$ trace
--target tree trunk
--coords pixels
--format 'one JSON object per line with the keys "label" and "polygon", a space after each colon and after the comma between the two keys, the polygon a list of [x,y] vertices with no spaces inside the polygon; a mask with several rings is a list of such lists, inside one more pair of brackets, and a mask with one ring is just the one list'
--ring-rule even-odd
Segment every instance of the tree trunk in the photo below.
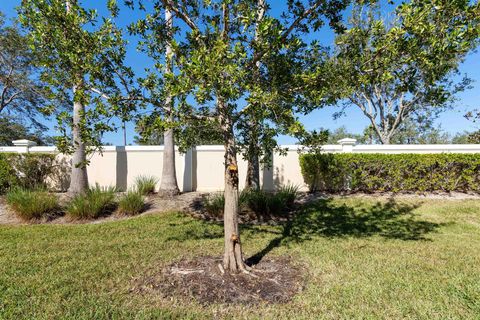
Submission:
{"label": "tree trunk", "polygon": [[[259,158],[259,148],[258,144],[259,134],[259,123],[254,114],[253,113],[250,123],[250,132],[248,150],[248,163],[245,187],[247,189],[260,189],[260,181]],[[254,39],[257,43],[260,39],[260,24],[264,18],[266,8],[265,4],[265,0],[257,0],[257,13],[255,29],[255,35]],[[254,79],[260,80],[260,73],[261,61],[256,61],[254,69]],[[258,105],[253,105],[254,109],[261,107]],[[255,114],[255,109],[251,111]]]}
{"label": "tree trunk", "polygon": [[260,174],[258,148],[257,144],[255,139],[250,139],[255,141],[249,141],[248,152],[249,157],[248,158],[247,172],[246,177],[245,189],[260,189]]}
{"label": "tree trunk", "polygon": [[224,196],[225,200],[224,211],[224,256],[223,263],[224,269],[231,272],[246,271],[246,266],[243,259],[238,223],[238,202],[239,198],[238,181],[238,166],[232,120],[223,101],[219,99],[219,108],[221,116],[221,123],[224,134],[225,158],[225,187]]}
{"label": "tree trunk", "polygon": [[164,140],[163,163],[161,183],[159,191],[160,194],[166,196],[171,196],[178,195],[180,192],[178,186],[176,175],[175,157],[174,136],[174,129],[169,129],[164,132]]}
{"label": "tree trunk", "polygon": [[[80,125],[85,109],[83,103],[79,101],[74,101],[73,110],[73,126],[72,131],[74,148],[74,152],[72,156],[72,163],[70,184],[68,192],[75,194],[80,193],[84,193],[89,187],[86,163],[86,148],[81,136],[81,130]],[[74,97],[77,89],[76,85],[73,89]]]}
{"label": "tree trunk", "polygon": [[390,144],[390,136],[388,135],[384,135],[380,137],[381,139],[381,141],[383,145],[387,145]]}
{"label": "tree trunk", "polygon": [[[164,131],[164,144],[163,163],[161,183],[159,193],[165,196],[173,196],[180,193],[178,186],[176,175],[175,159],[174,128],[170,128]],[[172,27],[173,27],[173,20],[171,12],[167,7],[165,10],[165,22],[166,22],[169,39],[166,46],[166,55],[165,74],[171,74],[173,61],[172,58],[172,49],[170,43]],[[167,115],[169,121],[172,122],[173,120],[172,112],[173,108],[173,99],[169,94],[166,98],[165,103],[166,108],[171,113]]]}

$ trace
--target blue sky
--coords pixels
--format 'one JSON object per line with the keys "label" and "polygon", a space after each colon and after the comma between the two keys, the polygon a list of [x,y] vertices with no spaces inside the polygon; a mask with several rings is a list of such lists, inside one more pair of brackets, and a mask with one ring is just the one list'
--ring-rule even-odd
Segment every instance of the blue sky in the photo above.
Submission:
{"label": "blue sky", "polygon": [[[443,130],[453,134],[459,132],[476,130],[479,126],[464,118],[464,114],[469,110],[480,107],[480,52],[473,52],[467,58],[460,68],[461,73],[465,73],[474,80],[473,89],[467,91],[459,95],[459,100],[455,108],[442,114],[437,121],[437,125],[440,125]],[[361,133],[365,127],[369,124],[367,119],[363,115],[358,108],[354,107],[347,109],[347,115],[335,120],[331,116],[340,109],[333,107],[329,107],[318,110],[306,116],[300,116],[300,118],[307,128],[311,130],[321,128],[334,129],[344,125],[351,133]],[[145,66],[146,68],[145,59],[136,51],[135,44],[132,42],[128,50],[128,58],[127,63],[131,66],[140,74]],[[15,6],[20,5],[20,0],[0,0],[1,5],[1,9],[7,16],[12,18],[16,16]],[[333,33],[325,28],[310,37],[320,39],[324,45],[330,45],[333,40]],[[123,140],[122,134],[120,131],[116,133],[108,133],[105,137],[104,141],[117,145],[121,145]],[[126,24],[135,19],[135,13],[129,10],[124,10],[120,15],[120,24]],[[86,0],[81,2],[86,6],[92,8],[97,6],[100,11],[105,5],[106,1],[92,0]],[[132,143],[134,134],[134,123],[127,123],[127,144]],[[295,143],[295,139],[288,137],[279,137],[280,144],[290,144]],[[52,121],[48,121],[49,128],[51,126],[50,134],[55,135],[54,124]],[[272,6],[273,14],[282,10],[280,6]],[[393,6],[385,5],[386,11],[393,9]]]}

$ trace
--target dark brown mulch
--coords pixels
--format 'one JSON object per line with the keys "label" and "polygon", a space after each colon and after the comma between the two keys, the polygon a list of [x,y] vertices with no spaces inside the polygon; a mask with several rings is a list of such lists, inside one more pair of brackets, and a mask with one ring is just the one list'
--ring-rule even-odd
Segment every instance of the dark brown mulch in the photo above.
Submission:
{"label": "dark brown mulch", "polygon": [[220,258],[208,257],[200,257],[193,260],[182,260],[167,266],[160,270],[142,278],[135,279],[131,293],[146,294],[157,294],[164,298],[173,297],[183,299],[193,298],[202,304],[222,303],[229,304],[257,304],[261,302],[272,303],[287,303],[299,292],[303,289],[305,269],[292,263],[290,258],[282,257],[269,259],[264,257],[259,264],[252,267],[251,274],[241,273],[235,274],[223,273],[219,267],[222,261]]}

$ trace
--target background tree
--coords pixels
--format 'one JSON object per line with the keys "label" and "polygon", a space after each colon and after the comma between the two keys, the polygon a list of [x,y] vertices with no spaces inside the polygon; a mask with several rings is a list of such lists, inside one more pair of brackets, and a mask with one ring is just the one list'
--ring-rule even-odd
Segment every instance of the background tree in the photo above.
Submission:
{"label": "background tree", "polygon": [[[4,121],[12,118],[27,120],[35,127],[44,130],[45,126],[41,123],[37,117],[51,112],[47,107],[47,100],[49,96],[49,92],[44,83],[40,79],[39,71],[35,66],[35,56],[28,46],[27,40],[20,30],[14,20],[8,27],[5,23],[4,14],[0,12],[0,113]],[[57,101],[57,106],[62,103]]]}
{"label": "background tree", "polygon": [[342,126],[332,131],[328,131],[328,140],[325,142],[328,144],[338,144],[338,141],[345,138],[351,138],[356,139],[358,144],[363,144],[367,143],[367,136],[366,138],[364,134],[354,134],[348,131],[346,127]]}
{"label": "background tree", "polygon": [[474,132],[473,132],[463,131],[465,132],[461,132],[457,133],[452,137],[450,142],[453,144],[472,144],[477,143],[472,137],[474,134]]}
{"label": "background tree", "polygon": [[369,120],[381,143],[388,144],[406,119],[414,121],[418,127],[429,121],[440,112],[452,106],[457,93],[468,88],[471,80],[465,77],[460,81],[455,81],[459,65],[467,54],[477,46],[479,37],[480,4],[465,0],[458,1],[436,0],[420,1],[415,0],[399,5],[391,19],[380,18],[380,9],[373,4],[354,8],[350,27],[344,34],[337,36],[332,71],[333,76],[329,82],[336,86],[331,92],[346,100],[347,104],[357,106]]}
{"label": "background tree", "polygon": [[5,117],[1,116],[0,119],[0,146],[9,146],[13,145],[12,140],[27,139],[35,142],[39,145],[53,145],[54,141],[52,137],[45,135],[43,131],[34,126],[29,126],[16,118],[7,116]]}
{"label": "background tree", "polygon": [[[125,106],[132,106],[133,95],[124,96],[117,84],[116,80],[123,84],[132,84],[128,78],[131,74],[130,70],[124,67],[125,45],[121,33],[109,18],[103,19],[100,25],[96,10],[86,10],[75,0],[30,0],[22,2],[19,12],[21,22],[29,30],[29,42],[37,59],[36,63],[43,68],[42,79],[48,83],[50,90],[59,97],[70,99],[73,105],[73,114],[62,112],[58,118],[60,122],[59,127],[63,135],[56,144],[63,153],[73,153],[71,176],[69,191],[73,193],[83,192],[88,188],[87,163],[86,155],[88,147],[100,146],[102,133],[113,129],[107,120],[119,112],[125,114]],[[113,1],[108,1],[113,17],[118,11]],[[68,136],[70,126],[72,135]]]}
{"label": "background tree", "polygon": [[178,131],[175,111],[176,107],[175,98],[170,91],[168,84],[174,76],[174,57],[172,49],[173,36],[175,32],[174,17],[169,8],[160,1],[157,1],[147,8],[140,0],[137,8],[133,1],[126,1],[127,5],[145,13],[140,19],[130,24],[128,28],[130,33],[140,37],[138,45],[138,50],[145,54],[150,60],[153,67],[145,69],[147,75],[139,80],[140,85],[145,92],[144,97],[144,106],[151,109],[137,121],[137,128],[140,134],[137,141],[141,143],[152,143],[164,145],[162,172],[161,183],[158,192],[166,196],[172,196],[179,193],[175,163],[175,131]]}
{"label": "background tree", "polygon": [[391,143],[396,144],[447,144],[451,142],[451,137],[448,133],[444,131],[439,127],[435,127],[433,124],[429,125],[420,126],[415,122],[407,118],[400,126],[391,139]]}

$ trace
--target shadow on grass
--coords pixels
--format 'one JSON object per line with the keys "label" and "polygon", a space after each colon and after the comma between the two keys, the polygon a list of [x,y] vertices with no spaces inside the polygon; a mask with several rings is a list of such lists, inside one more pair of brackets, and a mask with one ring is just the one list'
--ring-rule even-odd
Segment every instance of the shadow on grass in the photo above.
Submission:
{"label": "shadow on grass", "polygon": [[284,224],[280,235],[272,240],[265,248],[248,259],[248,264],[256,264],[273,249],[288,242],[300,242],[308,240],[315,236],[332,237],[360,237],[379,236],[390,239],[411,240],[426,240],[425,235],[436,230],[441,224],[416,219],[413,211],[420,206],[398,203],[392,199],[386,202],[381,202],[363,207],[355,207],[336,203],[330,199],[323,199],[303,206]]}
{"label": "shadow on grass", "polygon": [[[415,205],[395,202],[394,198],[373,204],[369,202],[363,204],[359,201],[357,206],[342,204],[332,199],[322,199],[304,205],[291,214],[289,219],[278,228],[266,228],[255,225],[242,225],[241,228],[252,233],[265,233],[278,235],[265,247],[246,261],[250,264],[255,264],[276,247],[292,242],[296,243],[306,241],[318,236],[330,238],[379,236],[389,239],[396,239],[408,241],[428,240],[425,236],[439,228],[442,224],[421,220],[417,216],[413,211],[421,205]],[[168,225],[178,228],[175,235],[166,239],[170,241],[182,241],[196,239],[218,239],[223,237],[223,222],[211,222],[207,224],[199,224],[193,220],[180,220]]]}

